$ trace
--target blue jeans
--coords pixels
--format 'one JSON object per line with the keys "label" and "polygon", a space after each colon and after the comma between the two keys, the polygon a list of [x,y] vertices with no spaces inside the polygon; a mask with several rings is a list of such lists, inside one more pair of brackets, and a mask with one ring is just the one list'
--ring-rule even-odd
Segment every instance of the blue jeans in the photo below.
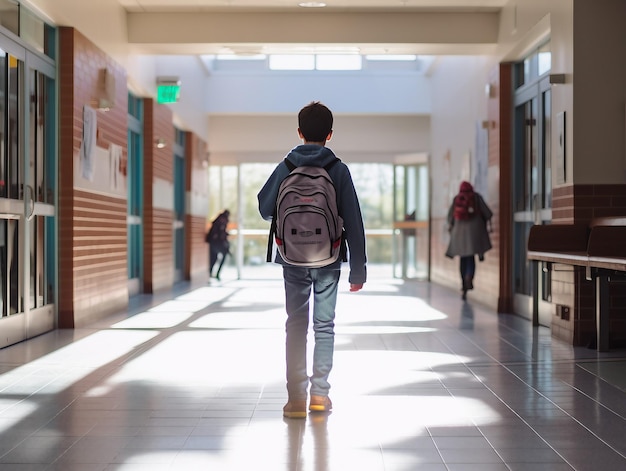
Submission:
{"label": "blue jeans", "polygon": [[[298,267],[284,266],[283,271],[286,299],[287,320],[286,325],[286,369],[287,389],[290,400],[306,398],[310,380],[310,392],[313,395],[327,396],[330,388],[328,377],[333,365],[334,343],[334,322],[340,270],[319,268],[315,269]],[[307,337],[310,314],[311,287],[313,290],[313,306],[312,313],[315,344],[313,354],[312,375],[309,379],[307,372]]]}

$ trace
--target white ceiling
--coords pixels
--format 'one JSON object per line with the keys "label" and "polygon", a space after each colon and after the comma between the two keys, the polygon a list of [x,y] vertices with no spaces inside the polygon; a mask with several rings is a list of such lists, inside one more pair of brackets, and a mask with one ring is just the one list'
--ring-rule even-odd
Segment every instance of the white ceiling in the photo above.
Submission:
{"label": "white ceiling", "polygon": [[[303,8],[298,6],[299,0],[117,0],[128,12],[189,12],[225,10],[251,10],[255,11],[268,10],[297,10]],[[498,10],[507,3],[507,0],[321,0],[327,4],[326,9],[341,9],[355,12],[371,10],[425,10],[436,11],[447,10],[468,12],[473,11]]]}
{"label": "white ceiling", "polygon": [[[420,55],[467,54],[492,54],[498,42],[499,12],[511,0],[317,0],[328,4],[322,8],[303,8],[297,3],[310,0],[22,0],[32,5],[58,25],[69,24],[77,28],[105,50],[125,48],[134,53],[156,55],[187,55],[220,54],[229,51],[239,55],[313,52],[377,54],[416,54]],[[125,14],[125,22],[116,20]]]}
{"label": "white ceiling", "polygon": [[301,0],[97,0],[102,1],[118,1],[127,12],[129,41],[136,52],[147,54],[217,54],[231,52],[238,54],[267,54],[299,52],[303,50],[342,53],[356,50],[362,54],[413,54],[430,55],[453,54],[491,54],[497,41],[497,14],[508,0],[323,0],[328,6],[321,8],[304,8],[298,5]]}

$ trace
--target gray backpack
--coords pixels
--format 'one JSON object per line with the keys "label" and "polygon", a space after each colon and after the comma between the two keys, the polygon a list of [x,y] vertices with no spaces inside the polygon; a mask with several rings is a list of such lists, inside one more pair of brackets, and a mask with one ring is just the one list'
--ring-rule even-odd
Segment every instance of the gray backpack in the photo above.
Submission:
{"label": "gray backpack", "polygon": [[312,268],[324,267],[333,263],[341,256],[345,257],[343,234],[343,219],[339,216],[336,192],[333,182],[327,171],[340,159],[335,159],[324,167],[306,166],[297,167],[286,158],[285,163],[291,172],[282,182],[279,188],[275,211],[271,226],[268,243],[267,261],[271,261],[273,241],[276,242],[278,252],[285,262],[291,265]]}

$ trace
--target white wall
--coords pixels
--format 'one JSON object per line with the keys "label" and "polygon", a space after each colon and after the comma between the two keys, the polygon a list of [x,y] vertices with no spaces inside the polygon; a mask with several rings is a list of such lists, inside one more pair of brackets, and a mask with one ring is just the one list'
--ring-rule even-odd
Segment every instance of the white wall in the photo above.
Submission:
{"label": "white wall", "polygon": [[126,68],[132,59],[129,53],[127,30],[127,18],[126,11],[118,2],[102,1],[68,0],[28,0],[23,1],[28,7],[56,25],[74,27],[116,61]]}
{"label": "white wall", "polygon": [[456,56],[439,58],[432,77],[431,154],[431,174],[433,185],[432,218],[445,218],[452,196],[457,192],[461,178],[466,178],[464,166],[468,157],[471,159],[475,157],[475,151],[477,124],[487,119],[487,99],[484,86],[488,83],[488,74],[494,60],[484,57],[473,57]]}
{"label": "white wall", "polygon": [[323,102],[336,113],[373,114],[428,114],[430,110],[430,81],[424,76],[409,72],[327,72],[323,71],[307,72],[271,72],[263,71],[255,73],[213,73],[207,82],[208,90],[207,112],[214,114],[266,114],[281,113],[294,114],[305,104],[313,100]]}
{"label": "white wall", "polygon": [[208,116],[205,104],[209,93],[207,85],[208,73],[197,56],[158,56],[156,60],[155,76],[151,79],[156,83],[158,76],[175,76],[180,78],[181,84],[180,98],[178,103],[168,104],[174,114],[175,123],[181,128],[192,131],[206,141],[208,137]]}
{"label": "white wall", "polygon": [[[626,63],[621,55],[615,52],[623,50],[626,40],[626,30],[624,23],[626,16],[626,3],[622,0],[601,0],[590,2],[574,0],[574,51],[573,100],[576,105],[576,115],[572,128],[573,147],[576,152],[576,158],[573,163],[573,179],[576,184],[613,183],[624,183],[626,179],[626,141],[625,137],[626,121],[625,89],[626,79]],[[611,53],[606,52],[607,45],[611,45]]]}
{"label": "white wall", "polygon": [[[347,162],[391,162],[395,156],[408,153],[427,152],[430,148],[430,120],[428,116],[388,115],[359,116],[334,113],[334,135],[327,145],[341,158]],[[297,112],[299,108],[289,115],[232,116],[224,115],[217,116],[213,115],[209,118],[209,161],[213,165],[235,164],[241,162],[278,162],[292,148],[301,143],[297,134]]]}
{"label": "white wall", "polygon": [[[555,124],[557,113],[566,112],[566,178],[563,184],[571,185],[574,181],[574,126],[574,102],[573,98],[574,78],[573,29],[573,0],[524,0],[523,2],[510,1],[503,10],[501,16],[497,58],[502,61],[519,61],[549,37],[552,56],[552,73],[566,75],[567,83],[552,86],[552,120]],[[556,157],[558,152],[558,141],[555,137],[552,141],[551,154]],[[553,187],[557,187],[560,183],[553,171]],[[599,4],[595,2],[588,2],[593,8],[598,9]]]}

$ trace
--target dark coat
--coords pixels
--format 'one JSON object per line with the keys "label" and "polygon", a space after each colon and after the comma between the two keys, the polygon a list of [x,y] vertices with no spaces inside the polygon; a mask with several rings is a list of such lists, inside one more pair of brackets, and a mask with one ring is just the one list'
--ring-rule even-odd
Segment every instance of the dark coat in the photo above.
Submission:
{"label": "dark coat", "polygon": [[205,241],[210,244],[212,250],[223,253],[228,252],[230,244],[229,245],[227,228],[229,221],[229,213],[223,212],[213,221],[209,231],[205,237]]}
{"label": "dark coat", "polygon": [[493,214],[479,193],[474,193],[476,204],[476,214],[471,218],[463,220],[455,220],[454,215],[454,203],[450,206],[447,217],[447,221],[450,229],[450,241],[445,255],[448,257],[477,255],[482,256],[492,247],[487,226],[488,221],[492,218]]}

